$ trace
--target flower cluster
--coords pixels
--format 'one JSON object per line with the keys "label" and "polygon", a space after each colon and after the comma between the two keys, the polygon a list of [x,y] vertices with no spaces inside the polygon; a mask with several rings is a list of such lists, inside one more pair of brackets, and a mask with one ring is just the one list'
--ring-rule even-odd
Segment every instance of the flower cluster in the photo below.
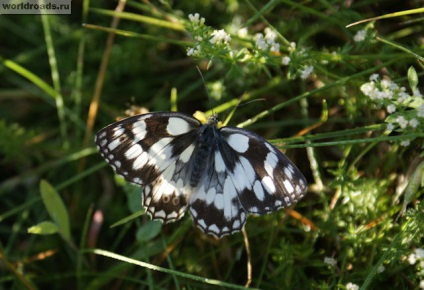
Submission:
{"label": "flower cluster", "polygon": [[280,44],[276,41],[277,35],[273,30],[268,27],[264,29],[264,31],[265,35],[261,33],[257,33],[254,38],[255,39],[255,43],[259,50],[265,51],[278,52],[280,51]]}
{"label": "flower cluster", "polygon": [[232,37],[223,30],[215,30],[211,31],[210,27],[205,26],[205,19],[197,13],[188,15],[190,21],[187,28],[192,34],[193,38],[196,42],[195,45],[187,50],[187,56],[203,56],[211,58],[217,54],[213,52],[218,52],[218,51],[222,54],[228,54],[231,50],[229,43]]}
{"label": "flower cluster", "polygon": [[[310,63],[310,58],[305,49],[298,49],[295,42],[287,43],[285,48],[288,54],[281,56],[280,51],[281,45],[277,40],[279,35],[272,28],[266,27],[262,33],[257,33],[253,36],[249,35],[247,28],[237,29],[231,29],[239,38],[245,41],[232,43],[232,37],[224,29],[218,30],[214,30],[205,24],[205,19],[197,13],[188,15],[189,20],[186,24],[186,28],[190,32],[195,43],[187,49],[187,55],[200,58],[213,59],[219,59],[233,63],[237,62],[242,63],[248,62],[253,65],[249,67],[259,67],[266,63],[273,63],[288,66],[288,78],[293,79],[297,77],[305,80],[310,77],[315,68]],[[245,44],[247,40],[251,42],[251,47],[242,47],[239,49],[234,48],[238,44]]]}
{"label": "flower cluster", "polygon": [[354,41],[357,42],[361,42],[365,40],[367,35],[367,31],[365,30],[360,30],[355,34],[354,39]]}
{"label": "flower cluster", "polygon": [[[407,130],[416,130],[424,120],[424,101],[421,94],[417,88],[413,88],[413,95],[408,95],[406,87],[401,87],[391,80],[385,79],[380,79],[379,74],[372,74],[369,79],[370,81],[364,84],[360,87],[361,91],[367,96],[379,107],[384,107],[389,115],[389,116],[386,120],[388,131],[393,131],[397,129],[400,132],[404,132]],[[409,140],[403,140],[400,145],[406,146],[410,144]]]}
{"label": "flower cluster", "polygon": [[332,267],[335,267],[337,264],[337,260],[332,257],[325,257],[324,259],[324,263]]}
{"label": "flower cluster", "polygon": [[314,67],[312,66],[307,66],[302,70],[301,71],[300,75],[301,79],[307,79],[312,73],[314,69]]}
{"label": "flower cluster", "polygon": [[350,282],[346,284],[346,290],[359,290],[359,286],[353,283]]}
{"label": "flower cluster", "polygon": [[[416,248],[408,257],[407,259],[410,265],[416,265],[418,273],[417,274],[418,277],[424,278],[424,249],[420,248]],[[419,287],[420,289],[424,289],[424,279],[420,281]]]}

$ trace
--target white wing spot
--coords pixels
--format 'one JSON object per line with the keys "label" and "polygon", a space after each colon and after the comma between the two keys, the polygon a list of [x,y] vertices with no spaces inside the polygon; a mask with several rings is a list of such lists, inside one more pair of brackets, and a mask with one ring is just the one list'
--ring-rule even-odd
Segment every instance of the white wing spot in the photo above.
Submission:
{"label": "white wing spot", "polygon": [[121,127],[117,127],[112,131],[114,131],[113,138],[117,138],[124,134],[125,130],[125,129]]}
{"label": "white wing spot", "polygon": [[289,180],[285,179],[283,183],[285,188],[286,189],[288,193],[292,193],[294,192],[294,188],[292,184],[291,184]]}
{"label": "white wing spot", "polygon": [[188,122],[181,118],[174,117],[170,117],[168,121],[168,125],[167,125],[166,129],[169,134],[173,136],[180,135],[189,132],[191,128]]}
{"label": "white wing spot", "polygon": [[205,201],[208,205],[212,204],[212,201],[213,203],[216,197],[216,189],[214,188],[210,188],[206,194],[206,197]]}
{"label": "white wing spot", "polygon": [[197,218],[198,214],[196,210],[191,207],[190,210],[190,212],[193,218]]}
{"label": "white wing spot", "polygon": [[108,149],[111,151],[115,150],[121,143],[119,139],[117,139],[113,140],[110,144],[109,142]]}
{"label": "white wing spot", "polygon": [[256,180],[254,183],[253,190],[255,194],[257,199],[261,201],[263,201],[265,197],[265,196],[262,184],[261,183],[259,180]]}
{"label": "white wing spot", "polygon": [[179,158],[182,162],[187,163],[192,155],[194,149],[194,145],[192,144],[186,148],[181,154],[179,157]]}
{"label": "white wing spot", "polygon": [[175,220],[178,216],[178,213],[176,212],[172,212],[168,214],[167,219],[171,220]]}
{"label": "white wing spot", "polygon": [[142,154],[137,157],[134,161],[132,166],[133,170],[138,170],[145,166],[148,160],[148,154],[146,152],[142,152]]}
{"label": "white wing spot", "polygon": [[246,136],[238,133],[234,133],[234,134],[229,135],[227,139],[228,144],[236,151],[240,153],[243,153],[247,151],[249,147],[249,138]]}
{"label": "white wing spot", "polygon": [[165,211],[163,210],[159,211],[156,211],[154,214],[155,218],[165,219],[166,215]]}
{"label": "white wing spot", "polygon": [[170,163],[170,159],[172,152],[172,147],[168,146],[172,139],[170,138],[163,138],[158,141],[152,146],[151,146],[149,150],[149,155],[153,157],[150,159],[149,164],[154,165],[161,171],[165,169],[168,164]]}
{"label": "white wing spot", "polygon": [[220,231],[217,225],[215,224],[213,224],[209,226],[209,230],[214,233],[219,234],[220,232]]}
{"label": "white wing spot", "polygon": [[269,143],[265,143],[265,144],[267,148],[270,152],[274,152],[274,150],[273,146]]}
{"label": "white wing spot", "polygon": [[224,161],[220,152],[217,150],[215,154],[215,170],[218,172],[224,172],[226,168]]}
{"label": "white wing spot", "polygon": [[215,207],[219,210],[220,210],[224,209],[225,203],[224,199],[224,195],[222,194],[216,194],[216,196],[214,202]]}
{"label": "white wing spot", "polygon": [[139,144],[135,144],[129,148],[125,153],[125,157],[130,160],[137,158],[143,152],[142,148]]}
{"label": "white wing spot", "polygon": [[134,133],[134,138],[133,142],[136,143],[144,139],[147,133],[146,126],[146,124],[144,120],[139,120],[133,124],[132,131],[133,135]]}
{"label": "white wing spot", "polygon": [[290,179],[294,178],[293,177],[293,169],[291,165],[287,165],[284,169],[284,172],[286,176]]}
{"label": "white wing spot", "polygon": [[278,159],[274,152],[269,152],[267,155],[267,156],[264,163],[264,167],[268,175],[273,176],[273,174],[274,170],[277,165],[278,161]]}
{"label": "white wing spot", "polygon": [[270,176],[265,176],[262,180],[262,184],[264,188],[265,188],[268,193],[275,193],[276,190],[275,185],[272,180]]}
{"label": "white wing spot", "polygon": [[136,177],[136,178],[133,179],[133,182],[138,184],[142,184],[142,183],[141,179]]}
{"label": "white wing spot", "polygon": [[235,185],[239,191],[240,191],[246,188],[250,188],[254,182],[255,180],[256,175],[254,170],[251,164],[246,158],[242,157],[241,156],[239,162],[237,163],[233,173],[232,175],[234,182]]}
{"label": "white wing spot", "polygon": [[200,228],[206,229],[207,227],[207,226],[204,220],[203,219],[199,219],[198,222],[198,224],[202,227]]}

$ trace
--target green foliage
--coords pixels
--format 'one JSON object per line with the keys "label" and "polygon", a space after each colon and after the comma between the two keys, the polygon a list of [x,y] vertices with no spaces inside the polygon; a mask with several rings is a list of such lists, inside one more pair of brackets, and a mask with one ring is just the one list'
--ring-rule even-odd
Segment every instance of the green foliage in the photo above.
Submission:
{"label": "green foliage", "polygon": [[69,241],[71,237],[70,231],[70,227],[68,214],[65,206],[62,200],[56,190],[45,180],[41,180],[40,185],[40,191],[42,200],[50,217],[54,222],[42,222],[35,226],[31,227],[28,231],[35,234],[45,234],[60,233],[65,240]]}
{"label": "green foliage", "polygon": [[[246,227],[251,252],[252,288],[268,289],[424,289],[424,209],[421,202],[424,181],[422,153],[424,132],[423,70],[422,21],[416,14],[424,12],[410,1],[394,4],[389,1],[268,1],[192,1],[122,2],[86,1],[73,3],[71,15],[1,15],[0,30],[3,36],[0,54],[0,231],[0,289],[11,289],[100,289],[111,288],[188,289],[245,288],[248,259],[242,233],[216,240],[206,236],[193,226],[188,214],[178,222],[165,225],[149,220],[141,206],[141,189],[115,177],[93,146],[94,132],[126,114],[175,109],[190,114],[198,110],[218,113],[223,122],[255,131],[282,148],[304,173],[309,183],[308,195],[293,208],[265,216],[249,218]],[[125,5],[123,12],[114,11],[114,5]],[[365,18],[373,20],[345,27]]]}

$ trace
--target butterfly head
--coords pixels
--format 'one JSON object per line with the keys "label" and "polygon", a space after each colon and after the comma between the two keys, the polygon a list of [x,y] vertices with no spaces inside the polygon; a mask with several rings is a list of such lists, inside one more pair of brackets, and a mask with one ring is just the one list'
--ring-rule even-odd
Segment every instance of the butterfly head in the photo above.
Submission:
{"label": "butterfly head", "polygon": [[223,126],[222,122],[218,120],[218,117],[216,113],[208,117],[207,116],[205,113],[198,111],[197,111],[192,115],[203,124],[205,124],[219,128],[223,127]]}

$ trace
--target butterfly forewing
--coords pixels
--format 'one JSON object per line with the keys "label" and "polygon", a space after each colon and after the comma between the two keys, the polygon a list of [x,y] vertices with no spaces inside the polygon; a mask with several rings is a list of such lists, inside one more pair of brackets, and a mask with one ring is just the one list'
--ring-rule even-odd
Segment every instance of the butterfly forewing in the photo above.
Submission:
{"label": "butterfly forewing", "polygon": [[305,179],[302,174],[290,160],[274,146],[258,135],[250,131],[242,129],[230,127],[225,127],[221,129],[221,134],[234,150],[238,150],[238,162],[231,172],[232,178],[236,183],[236,187],[239,199],[243,207],[248,213],[255,214],[263,214],[278,210],[280,208],[290,206],[300,200],[306,192],[307,184]]}
{"label": "butterfly forewing", "polygon": [[292,162],[275,147],[259,136],[250,131],[233,127],[217,128],[217,120],[212,116],[207,124],[202,124],[196,119],[181,113],[159,112],[131,117],[108,126],[97,133],[96,142],[101,154],[114,169],[116,173],[124,177],[127,181],[143,185],[143,205],[152,218],[168,222],[180,219],[188,207],[194,223],[204,232],[219,237],[239,231],[244,226],[248,214],[265,214],[295,203],[305,194],[307,185],[304,177]]}
{"label": "butterfly forewing", "polygon": [[186,164],[189,158],[181,158],[185,155],[190,155],[189,152],[184,153],[193,143],[195,129],[201,125],[199,121],[183,114],[173,113],[152,113],[128,118],[110,125],[98,132],[96,136],[96,142],[101,154],[119,175],[123,176],[127,181],[145,186],[143,192],[143,205],[152,218],[159,219],[165,222],[175,221],[183,216],[186,209],[189,191],[184,188],[187,176],[185,172]]}

